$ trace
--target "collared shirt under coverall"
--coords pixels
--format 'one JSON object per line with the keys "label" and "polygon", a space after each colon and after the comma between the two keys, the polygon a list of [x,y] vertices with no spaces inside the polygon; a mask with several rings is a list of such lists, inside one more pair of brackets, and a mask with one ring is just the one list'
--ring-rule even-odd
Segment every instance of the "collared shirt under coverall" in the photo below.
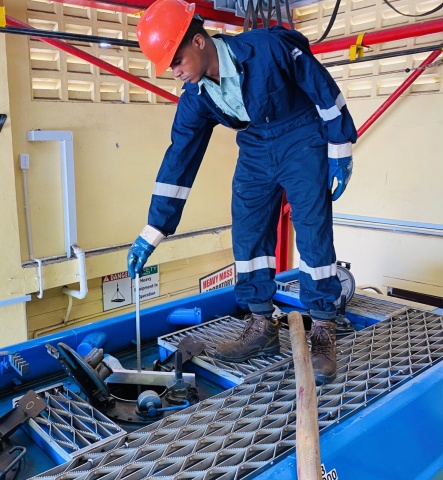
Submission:
{"label": "collared shirt under coverall", "polygon": [[156,247],[164,237],[174,233],[180,220],[185,203],[204,155],[214,127],[219,124],[236,129],[239,155],[232,184],[232,228],[233,248],[238,278],[235,288],[237,299],[242,306],[248,305],[254,313],[269,314],[276,285],[274,281],[276,263],[275,254],[278,222],[283,189],[291,207],[300,259],[300,299],[315,319],[334,319],[342,287],[336,275],[336,258],[333,245],[331,193],[328,188],[328,157],[343,158],[351,156],[351,144],[356,141],[357,133],[340,90],[328,72],[312,55],[307,39],[298,32],[278,27],[258,29],[233,36],[216,35],[228,44],[236,59],[245,108],[251,122],[241,121],[224,113],[213,101],[206,90],[196,84],[185,84],[172,127],[172,142],[166,153],[158,174],[149,211],[146,239]]}

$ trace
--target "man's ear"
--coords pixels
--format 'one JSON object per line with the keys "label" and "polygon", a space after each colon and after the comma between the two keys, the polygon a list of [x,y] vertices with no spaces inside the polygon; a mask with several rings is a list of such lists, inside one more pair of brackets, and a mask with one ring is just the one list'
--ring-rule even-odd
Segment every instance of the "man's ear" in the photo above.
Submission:
{"label": "man's ear", "polygon": [[203,50],[205,46],[205,38],[199,33],[198,33],[194,36],[193,40],[193,44],[199,48],[199,49]]}

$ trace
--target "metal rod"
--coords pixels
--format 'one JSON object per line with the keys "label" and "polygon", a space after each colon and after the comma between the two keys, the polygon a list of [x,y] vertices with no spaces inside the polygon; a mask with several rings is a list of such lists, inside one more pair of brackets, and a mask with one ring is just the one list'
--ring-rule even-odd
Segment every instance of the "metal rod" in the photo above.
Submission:
{"label": "metal rod", "polygon": [[307,342],[302,315],[298,312],[293,311],[288,314],[288,320],[294,365],[296,388],[296,453],[297,475],[298,480],[322,480],[320,456],[317,398],[313,369]]}
{"label": "metal rod", "polygon": [[137,371],[140,372],[141,370],[141,346],[140,323],[140,277],[138,273],[136,274],[135,283],[136,307],[136,335],[137,365]]}
{"label": "metal rod", "polygon": [[[166,238],[161,243],[165,243],[198,236],[219,234],[224,231],[233,229],[231,223],[197,230],[192,230],[181,233],[177,233]],[[89,257],[91,256],[117,252],[130,247],[132,243],[128,243],[108,246],[85,250],[86,256]],[[55,256],[42,257],[41,259],[44,265],[63,262],[67,260],[66,255],[57,255]],[[35,267],[35,260],[22,262],[22,267],[26,268]]]}
{"label": "metal rod", "polygon": [[414,70],[412,74],[408,76],[408,77],[391,95],[369,118],[358,130],[358,138],[382,115],[395,101],[423,72],[425,67],[430,64],[442,53],[442,48],[431,53],[421,64],[418,69]]}

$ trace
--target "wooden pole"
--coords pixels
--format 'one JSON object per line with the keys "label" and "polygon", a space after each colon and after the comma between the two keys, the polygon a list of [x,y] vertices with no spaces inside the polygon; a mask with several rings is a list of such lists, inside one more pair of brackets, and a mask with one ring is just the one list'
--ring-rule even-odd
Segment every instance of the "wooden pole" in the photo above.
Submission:
{"label": "wooden pole", "polygon": [[288,319],[293,356],[296,385],[296,448],[297,480],[322,480],[320,458],[317,396],[314,376],[302,316],[299,312],[289,312]]}

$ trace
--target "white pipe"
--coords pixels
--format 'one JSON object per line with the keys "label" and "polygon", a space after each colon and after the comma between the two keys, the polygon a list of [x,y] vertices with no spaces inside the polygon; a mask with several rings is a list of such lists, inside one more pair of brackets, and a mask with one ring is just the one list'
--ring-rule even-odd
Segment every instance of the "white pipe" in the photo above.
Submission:
{"label": "white pipe", "polygon": [[42,259],[35,258],[33,254],[33,248],[31,230],[29,208],[28,195],[27,180],[26,169],[22,168],[23,179],[24,197],[24,203],[26,223],[28,243],[28,247],[30,259],[38,263],[38,268],[37,279],[39,283],[39,292],[36,296],[40,299],[43,298],[43,286],[42,263]]}
{"label": "white pipe", "polygon": [[80,290],[72,290],[66,287],[62,287],[62,293],[76,298],[81,299],[85,298],[88,292],[86,271],[85,258],[85,252],[81,248],[76,245],[72,245],[72,248],[77,258],[78,262],[78,274],[80,286]]}
{"label": "white pipe", "polygon": [[42,266],[42,260],[40,259],[33,259],[37,262],[38,266],[38,273],[37,277],[39,284],[39,292],[37,295],[37,296],[39,299],[43,298],[43,285]]}

